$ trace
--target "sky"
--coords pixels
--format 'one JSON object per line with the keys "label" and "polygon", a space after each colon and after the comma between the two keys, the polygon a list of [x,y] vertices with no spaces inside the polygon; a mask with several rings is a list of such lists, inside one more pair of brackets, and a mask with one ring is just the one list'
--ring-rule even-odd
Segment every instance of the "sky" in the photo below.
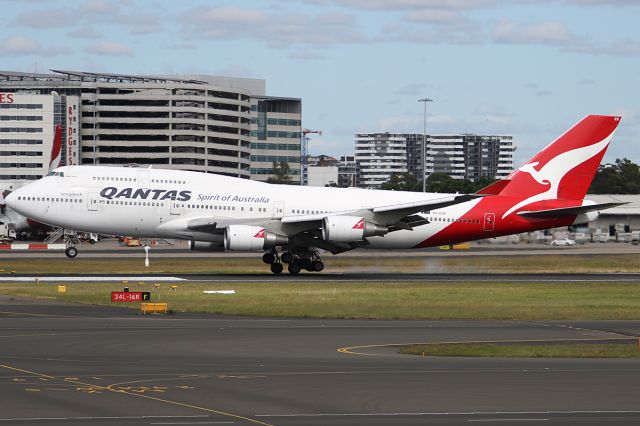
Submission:
{"label": "sky", "polygon": [[0,69],[27,72],[55,69],[137,74],[207,74],[266,79],[267,95],[297,97],[303,99],[302,127],[323,131],[322,136],[311,137],[310,154],[353,154],[355,132],[423,133],[423,105],[416,100],[428,96],[427,133],[512,134],[517,147],[515,162],[521,164],[587,114],[621,114],[622,122],[604,161],[625,157],[640,163],[640,0],[292,0],[198,1],[90,0],[84,1],[0,0],[3,24],[0,28]]}

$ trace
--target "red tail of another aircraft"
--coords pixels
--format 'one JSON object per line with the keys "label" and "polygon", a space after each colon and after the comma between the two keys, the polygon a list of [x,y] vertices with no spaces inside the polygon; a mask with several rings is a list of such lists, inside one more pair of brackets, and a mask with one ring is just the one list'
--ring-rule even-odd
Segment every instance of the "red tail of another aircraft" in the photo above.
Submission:
{"label": "red tail of another aircraft", "polygon": [[61,161],[62,145],[62,129],[60,125],[56,125],[55,128],[54,138],[52,148],[50,160],[49,171],[53,170],[59,166]]}

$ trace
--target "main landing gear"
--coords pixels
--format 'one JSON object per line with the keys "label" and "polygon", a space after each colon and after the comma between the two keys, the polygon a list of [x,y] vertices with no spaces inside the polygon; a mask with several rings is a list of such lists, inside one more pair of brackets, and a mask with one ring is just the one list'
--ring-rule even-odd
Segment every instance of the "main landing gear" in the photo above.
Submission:
{"label": "main landing gear", "polygon": [[273,273],[277,275],[282,273],[284,268],[283,264],[288,264],[288,272],[292,275],[298,275],[303,269],[312,272],[319,272],[324,269],[324,265],[317,251],[285,251],[279,256],[277,250],[273,250],[264,254],[262,259],[264,263],[269,264]]}

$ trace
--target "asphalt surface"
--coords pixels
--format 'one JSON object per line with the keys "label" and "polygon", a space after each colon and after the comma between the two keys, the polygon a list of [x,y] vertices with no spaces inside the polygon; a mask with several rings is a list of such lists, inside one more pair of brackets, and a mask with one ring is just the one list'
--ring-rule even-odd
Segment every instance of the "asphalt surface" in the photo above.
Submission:
{"label": "asphalt surface", "polygon": [[279,319],[194,315],[160,316],[139,316],[132,311],[115,308],[36,301],[0,296],[0,425],[183,425],[222,424],[245,425],[319,425],[528,424],[532,423],[585,425],[640,424],[640,360],[506,359],[444,358],[399,355],[393,347],[379,345],[419,342],[575,339],[614,339],[640,335],[640,321],[536,322],[470,321],[378,321]]}
{"label": "asphalt surface", "polygon": [[271,283],[276,282],[325,282],[362,283],[453,282],[532,283],[611,282],[640,283],[640,273],[534,273],[406,273],[374,272],[312,273],[304,272],[294,276],[285,272],[280,275],[274,275],[270,273],[260,274],[116,274],[44,274],[40,275],[26,274],[10,274],[0,275],[0,282],[17,281],[33,282],[37,277],[40,281],[57,282],[79,281],[86,282],[116,282],[124,280],[137,281],[166,281],[226,283],[241,282]]}

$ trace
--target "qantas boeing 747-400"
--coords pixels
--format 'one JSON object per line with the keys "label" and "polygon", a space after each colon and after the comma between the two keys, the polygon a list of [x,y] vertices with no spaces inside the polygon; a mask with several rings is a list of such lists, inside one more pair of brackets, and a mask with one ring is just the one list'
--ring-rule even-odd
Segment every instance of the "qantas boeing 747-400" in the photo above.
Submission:
{"label": "qantas boeing 747-400", "polygon": [[[598,211],[618,204],[596,204],[584,198],[621,117],[592,115],[586,117],[507,177],[473,194],[449,194],[277,185],[218,175],[176,170],[82,166],[59,167],[38,181],[25,186],[7,196],[6,203],[18,212],[38,222],[74,230],[111,235],[130,235],[145,238],[173,238],[189,240],[191,249],[212,251],[227,250],[264,251],[263,259],[275,274],[282,273],[284,263],[292,275],[303,270],[320,271],[324,268],[318,249],[336,254],[357,248],[378,249],[404,249],[436,246],[551,228],[588,223],[597,217]],[[67,256],[74,257],[78,251],[71,246],[67,248]]]}

